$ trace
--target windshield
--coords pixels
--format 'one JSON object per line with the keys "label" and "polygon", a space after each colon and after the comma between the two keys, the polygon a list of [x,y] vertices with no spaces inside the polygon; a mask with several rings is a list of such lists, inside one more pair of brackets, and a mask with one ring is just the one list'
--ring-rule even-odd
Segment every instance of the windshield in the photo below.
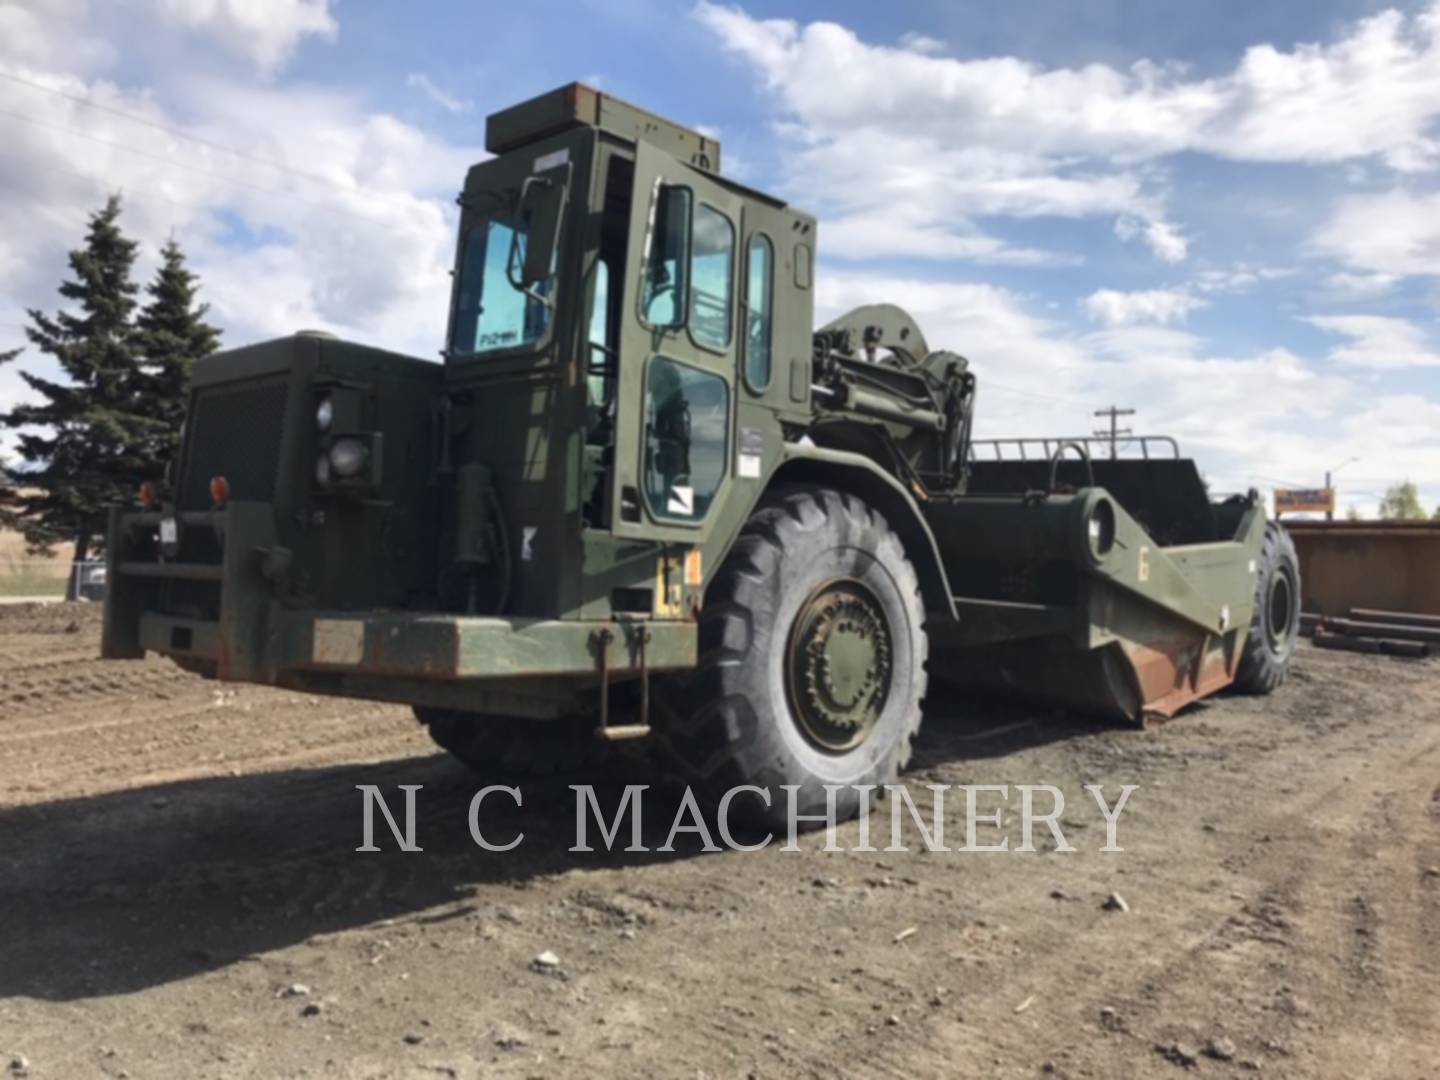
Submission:
{"label": "windshield", "polygon": [[516,238],[516,223],[509,218],[478,221],[466,232],[451,349],[458,354],[479,354],[535,344],[545,336],[552,314],[554,276],[525,292],[512,283],[524,261],[527,238],[526,222],[522,221]]}

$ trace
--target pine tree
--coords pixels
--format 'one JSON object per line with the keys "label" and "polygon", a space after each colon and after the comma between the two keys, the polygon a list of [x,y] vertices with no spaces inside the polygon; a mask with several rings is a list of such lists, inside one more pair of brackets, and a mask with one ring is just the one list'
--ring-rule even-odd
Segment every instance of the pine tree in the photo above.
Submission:
{"label": "pine tree", "polygon": [[[112,195],[102,209],[91,215],[84,245],[68,256],[72,277],[60,284],[59,295],[73,307],[50,316],[30,308],[26,337],[41,352],[54,358],[65,378],[57,382],[23,370],[20,378],[42,399],[39,403],[18,405],[0,416],[0,426],[18,430],[17,451],[21,464],[8,470],[11,480],[24,491],[4,513],[4,521],[22,533],[32,550],[44,551],[62,540],[74,540],[76,569],[103,541],[106,512],[110,505],[132,499],[139,483],[153,473],[155,466],[147,451],[158,426],[140,411],[142,378],[132,321],[137,288],[131,277],[137,244],[119,230],[120,198]],[[0,355],[0,363],[13,361],[17,351]]]}
{"label": "pine tree", "polygon": [[183,251],[173,239],[162,248],[162,263],[147,290],[150,300],[136,320],[137,339],[146,374],[143,411],[157,422],[157,433],[150,451],[153,461],[169,462],[178,454],[180,430],[185,414],[188,389],[194,363],[217,350],[221,331],[203,320],[209,305],[197,304],[198,278],[186,268]]}
{"label": "pine tree", "polygon": [[[11,473],[12,456],[4,450],[0,450],[0,528],[10,523],[5,515],[6,497],[13,489],[14,483]],[[0,366],[16,359],[23,350],[18,348],[10,351],[0,351]],[[4,414],[0,414],[1,422]]]}

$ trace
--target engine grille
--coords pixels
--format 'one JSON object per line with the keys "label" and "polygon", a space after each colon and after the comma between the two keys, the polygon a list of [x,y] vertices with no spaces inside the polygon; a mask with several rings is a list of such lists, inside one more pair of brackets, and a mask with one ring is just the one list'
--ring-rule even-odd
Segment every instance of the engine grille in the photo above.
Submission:
{"label": "engine grille", "polygon": [[284,378],[249,384],[205,390],[197,393],[188,423],[188,442],[183,472],[176,492],[178,507],[183,510],[205,509],[210,505],[209,482],[216,475],[224,475],[229,482],[232,500],[268,501],[273,497],[278,467],[288,381]]}

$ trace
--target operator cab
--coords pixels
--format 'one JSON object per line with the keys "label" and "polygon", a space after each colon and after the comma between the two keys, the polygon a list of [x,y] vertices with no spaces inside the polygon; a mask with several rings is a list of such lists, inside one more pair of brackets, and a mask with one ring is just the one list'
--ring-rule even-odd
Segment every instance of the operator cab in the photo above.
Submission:
{"label": "operator cab", "polygon": [[[512,610],[635,610],[658,615],[654,548],[709,546],[733,488],[758,485],[780,450],[786,417],[803,424],[809,408],[814,218],[719,176],[720,147],[715,140],[582,85],[573,84],[489,117],[486,148],[497,156],[470,169],[464,190],[447,347],[448,450],[454,465],[485,464],[519,552]],[[568,602],[542,580],[534,565],[566,566]]]}

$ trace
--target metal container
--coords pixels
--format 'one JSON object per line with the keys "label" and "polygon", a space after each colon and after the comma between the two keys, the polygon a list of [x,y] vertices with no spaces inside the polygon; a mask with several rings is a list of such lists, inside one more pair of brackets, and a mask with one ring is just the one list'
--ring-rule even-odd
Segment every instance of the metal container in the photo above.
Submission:
{"label": "metal container", "polygon": [[1361,522],[1286,521],[1286,527],[1293,538],[1299,556],[1303,586],[1302,606],[1306,612],[1339,617],[1348,616],[1352,608],[1375,608],[1401,612],[1440,615],[1440,522],[1385,521]]}

